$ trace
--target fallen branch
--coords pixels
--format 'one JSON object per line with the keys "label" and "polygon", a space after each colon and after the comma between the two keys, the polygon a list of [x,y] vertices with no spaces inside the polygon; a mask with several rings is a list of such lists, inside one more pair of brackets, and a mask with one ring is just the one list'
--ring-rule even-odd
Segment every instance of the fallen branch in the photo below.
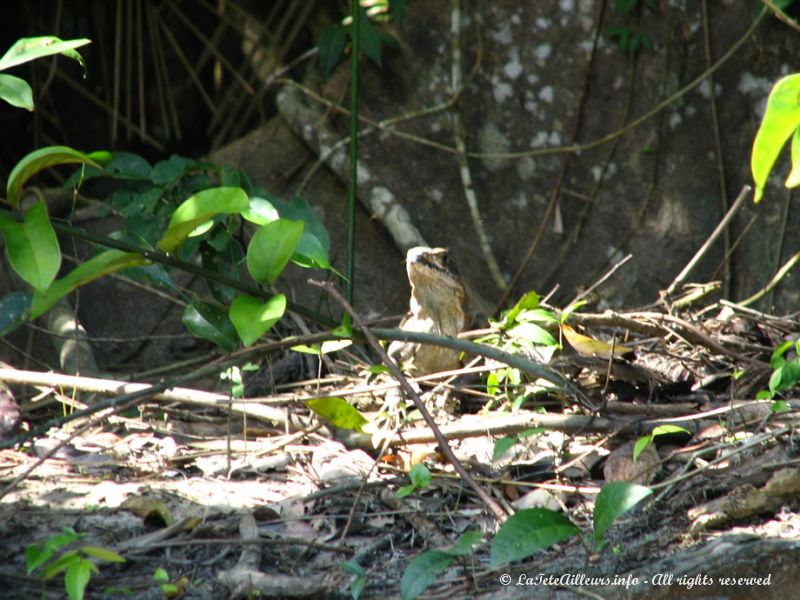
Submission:
{"label": "fallen branch", "polygon": [[399,381],[404,392],[413,402],[432,431],[441,451],[466,483],[484,503],[499,522],[504,522],[508,516],[505,510],[493,499],[486,492],[472,477],[452,451],[446,437],[442,434],[424,403],[400,370],[396,363],[390,357],[367,326],[363,324],[359,316],[334,286],[329,282],[321,282],[309,280],[310,284],[327,291],[353,318],[354,326],[361,330],[374,350],[389,369],[395,378]]}

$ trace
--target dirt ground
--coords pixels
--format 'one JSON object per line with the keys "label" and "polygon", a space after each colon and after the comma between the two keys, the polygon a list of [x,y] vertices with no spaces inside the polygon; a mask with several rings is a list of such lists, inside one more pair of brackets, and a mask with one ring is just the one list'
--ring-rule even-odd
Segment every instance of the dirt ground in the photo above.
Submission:
{"label": "dirt ground", "polygon": [[[796,340],[800,329],[794,316],[775,317],[727,305],[694,313],[661,311],[572,315],[572,327],[616,347],[613,359],[583,352],[576,337],[548,365],[570,381],[568,390],[538,392],[531,377],[488,397],[484,373],[506,366],[481,357],[464,370],[481,371],[455,380],[448,405],[432,397],[438,425],[473,478],[506,513],[541,506],[559,511],[580,528],[583,536],[570,538],[505,566],[490,567],[491,543],[500,522],[444,458],[424,423],[408,421],[381,457],[373,445],[396,419],[386,411],[389,376],[367,373],[366,347],[355,347],[325,357],[320,376],[282,383],[264,376],[264,365],[248,385],[251,398],[239,403],[212,389],[208,379],[166,395],[136,393],[112,408],[67,421],[63,401],[79,409],[119,395],[82,392],[76,397],[61,383],[9,381],[4,410],[12,392],[21,408],[22,427],[5,433],[0,458],[0,599],[66,598],[63,572],[42,583],[42,569],[26,574],[26,549],[71,528],[79,537],[53,555],[75,548],[97,564],[86,591],[86,598],[350,598],[363,582],[362,598],[400,598],[402,577],[411,560],[425,550],[449,548],[463,533],[478,529],[481,541],[438,573],[421,597],[550,598],[790,598],[797,587],[800,530],[795,388],[782,389],[773,400],[754,400],[772,378],[771,353],[782,340]],[[591,545],[592,513],[597,492],[609,480],[631,480],[652,487],[653,495],[613,523],[601,548]],[[362,434],[331,427],[308,410],[304,399],[346,397],[371,420]],[[408,468],[422,461],[433,474],[432,481],[402,498],[397,492],[409,483]],[[633,462],[634,443],[664,423],[684,428],[662,435]],[[125,559],[121,564],[100,560],[86,546],[112,550]],[[498,454],[496,440],[518,434],[517,441]],[[443,378],[420,383],[424,392]],[[272,365],[291,355],[279,350]],[[797,362],[790,349],[784,359]]]}

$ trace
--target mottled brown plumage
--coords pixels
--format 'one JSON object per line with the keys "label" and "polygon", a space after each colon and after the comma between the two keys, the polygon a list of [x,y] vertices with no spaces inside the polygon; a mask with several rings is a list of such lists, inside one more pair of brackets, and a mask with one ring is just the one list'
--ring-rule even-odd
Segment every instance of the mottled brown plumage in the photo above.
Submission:
{"label": "mottled brown plumage", "polygon": [[[406,262],[408,276],[411,287],[410,311],[400,324],[400,328],[410,331],[432,333],[454,337],[463,330],[467,323],[465,308],[466,296],[463,283],[446,250],[441,248],[415,247],[408,251]],[[395,341],[390,344],[388,353],[413,375],[422,375],[459,367],[458,352],[438,346]]]}

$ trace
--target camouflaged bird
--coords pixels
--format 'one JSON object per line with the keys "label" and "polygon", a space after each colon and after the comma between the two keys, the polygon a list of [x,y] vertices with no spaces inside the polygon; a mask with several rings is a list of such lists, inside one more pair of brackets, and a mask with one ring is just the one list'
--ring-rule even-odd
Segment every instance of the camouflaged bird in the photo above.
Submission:
{"label": "camouflaged bird", "polygon": [[[409,331],[429,333],[455,337],[467,326],[467,318],[465,307],[466,297],[464,285],[446,249],[442,248],[414,247],[408,251],[406,261],[407,274],[411,286],[410,313],[400,322],[400,328]],[[395,341],[390,344],[388,352],[403,368],[413,375],[418,376],[460,367],[457,351],[434,345]]]}

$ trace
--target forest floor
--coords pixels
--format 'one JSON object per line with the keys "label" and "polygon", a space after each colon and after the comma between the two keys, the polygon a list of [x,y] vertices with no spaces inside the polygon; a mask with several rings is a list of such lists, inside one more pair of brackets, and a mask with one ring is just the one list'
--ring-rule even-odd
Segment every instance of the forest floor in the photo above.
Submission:
{"label": "forest floor", "polygon": [[[724,302],[707,308],[571,314],[562,350],[548,358],[549,368],[566,378],[570,387],[559,390],[486,358],[464,361],[471,375],[432,377],[418,383],[424,393],[434,387],[451,389],[436,416],[438,426],[474,481],[504,514],[544,507],[566,516],[581,532],[505,565],[491,566],[494,537],[503,519],[452,469],[427,426],[409,408],[401,428],[389,404],[402,405],[390,376],[369,368],[367,347],[353,347],[324,357],[319,376],[289,382],[263,381],[266,365],[247,384],[256,397],[235,403],[224,393],[184,389],[169,395],[141,395],[124,404],[73,420],[62,419],[67,401],[76,411],[109,395],[75,394],[63,383],[25,382],[24,372],[9,388],[0,409],[8,410],[12,391],[22,408],[22,429],[6,433],[0,460],[0,598],[66,598],[62,566],[90,559],[96,566],[86,590],[86,598],[349,598],[442,597],[645,598],[696,598],[795,597],[800,530],[796,416],[800,403],[791,396],[800,377],[797,343],[800,327],[796,315],[776,317]],[[592,542],[594,500],[608,481],[631,481],[653,490],[647,498],[615,520],[601,545]],[[306,408],[308,399],[346,398],[368,418],[360,433],[330,426]],[[433,476],[409,488],[409,469],[422,462]],[[543,533],[530,531],[517,539],[523,551]],[[39,546],[41,567],[28,574],[25,563],[35,558]],[[284,353],[264,364],[276,366],[296,353]],[[476,543],[452,547],[466,533]],[[409,567],[426,550],[450,551],[431,554]],[[387,439],[383,454],[374,446]],[[486,372],[494,375],[487,390]]]}

